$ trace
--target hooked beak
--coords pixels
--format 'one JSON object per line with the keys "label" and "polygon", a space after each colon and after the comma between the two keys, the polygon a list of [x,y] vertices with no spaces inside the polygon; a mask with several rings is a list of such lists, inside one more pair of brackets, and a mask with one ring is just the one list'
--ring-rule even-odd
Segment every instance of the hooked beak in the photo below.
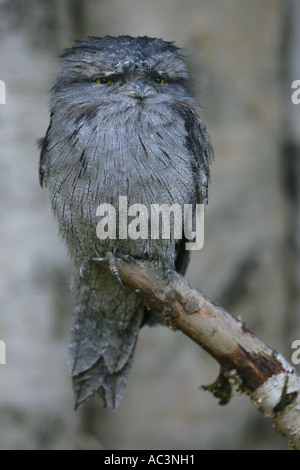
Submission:
{"label": "hooked beak", "polygon": [[155,95],[156,93],[155,89],[144,81],[140,79],[138,79],[133,83],[131,82],[123,86],[121,90],[120,89],[120,93],[127,95],[127,96],[141,100]]}

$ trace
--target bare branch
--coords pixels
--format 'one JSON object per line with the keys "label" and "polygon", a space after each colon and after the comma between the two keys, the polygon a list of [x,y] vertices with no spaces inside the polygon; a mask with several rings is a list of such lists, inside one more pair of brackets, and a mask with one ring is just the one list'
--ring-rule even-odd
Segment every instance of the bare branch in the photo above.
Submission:
{"label": "bare branch", "polygon": [[[164,319],[167,325],[180,330],[198,344],[220,363],[222,375],[238,386],[239,391],[248,395],[253,403],[267,416],[272,418],[276,424],[277,429],[289,439],[293,448],[300,449],[300,380],[297,376],[293,367],[277,352],[266,345],[252,333],[244,322],[232,316],[221,307],[197,290],[191,287],[181,275],[172,270],[169,284],[162,270],[145,261],[132,261],[117,258],[117,268],[123,283],[139,294],[148,308],[154,311]],[[208,389],[216,389],[223,380],[219,380]]]}

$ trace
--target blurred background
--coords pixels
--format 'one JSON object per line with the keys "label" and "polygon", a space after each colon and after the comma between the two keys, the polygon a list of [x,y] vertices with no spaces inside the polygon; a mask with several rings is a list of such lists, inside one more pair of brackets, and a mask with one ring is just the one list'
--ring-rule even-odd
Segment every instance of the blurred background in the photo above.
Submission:
{"label": "blurred background", "polygon": [[44,135],[49,121],[48,112],[49,89],[56,70],[57,55],[61,48],[71,45],[72,40],[90,35],[121,34],[157,36],[174,42],[184,50],[195,84],[195,89],[215,150],[205,223],[205,242],[202,250],[194,253],[187,275],[190,282],[233,314],[242,318],[257,336],[291,360],[291,343],[300,336],[300,107],[291,103],[291,82],[300,78],[300,32],[296,28],[300,23],[300,2],[279,0],[135,0],[0,0],[0,79],[6,83],[6,104],[0,104],[0,309],[0,339],[6,343],[6,365],[0,365],[0,449],[287,449],[287,441],[276,432],[271,421],[260,415],[247,398],[235,393],[229,405],[223,406],[200,386],[213,382],[218,374],[218,364],[180,331],[174,333],[165,327],[143,328],[140,334],[131,379],[124,399],[117,410],[104,409],[99,399],[93,399],[80,410],[74,412],[71,384],[66,362],[68,338],[74,297],[69,287],[71,266],[51,212],[48,193],[39,187],[37,138]]}

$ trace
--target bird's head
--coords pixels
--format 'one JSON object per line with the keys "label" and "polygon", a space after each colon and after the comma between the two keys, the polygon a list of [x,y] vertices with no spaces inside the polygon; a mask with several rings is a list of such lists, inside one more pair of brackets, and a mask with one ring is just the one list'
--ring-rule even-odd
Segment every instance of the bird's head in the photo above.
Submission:
{"label": "bird's head", "polygon": [[141,37],[122,36],[116,37],[107,36],[103,37],[89,37],[85,40],[77,41],[72,47],[65,49],[61,56],[61,63],[53,89],[55,93],[55,104],[62,102],[70,106],[73,111],[80,109],[92,110],[96,113],[98,108],[110,113],[132,114],[132,109],[148,108],[154,110],[156,106],[161,105],[167,106],[174,100],[187,99],[191,96],[187,69],[180,51],[173,43],[145,36]]}

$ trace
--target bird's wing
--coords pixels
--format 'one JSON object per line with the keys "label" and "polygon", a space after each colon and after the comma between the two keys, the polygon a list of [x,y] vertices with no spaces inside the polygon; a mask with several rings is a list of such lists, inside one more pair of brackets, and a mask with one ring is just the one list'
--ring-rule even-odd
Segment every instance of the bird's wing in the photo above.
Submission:
{"label": "bird's wing", "polygon": [[[207,204],[208,200],[208,185],[210,174],[210,164],[214,156],[212,144],[206,128],[197,113],[196,113],[186,106],[182,105],[179,107],[181,116],[184,118],[185,125],[187,132],[186,143],[189,151],[192,157],[195,186],[195,200],[190,202],[194,204]],[[187,241],[184,236],[177,244],[176,251],[175,270],[184,275],[188,266],[190,257],[190,252],[184,248]]]}

